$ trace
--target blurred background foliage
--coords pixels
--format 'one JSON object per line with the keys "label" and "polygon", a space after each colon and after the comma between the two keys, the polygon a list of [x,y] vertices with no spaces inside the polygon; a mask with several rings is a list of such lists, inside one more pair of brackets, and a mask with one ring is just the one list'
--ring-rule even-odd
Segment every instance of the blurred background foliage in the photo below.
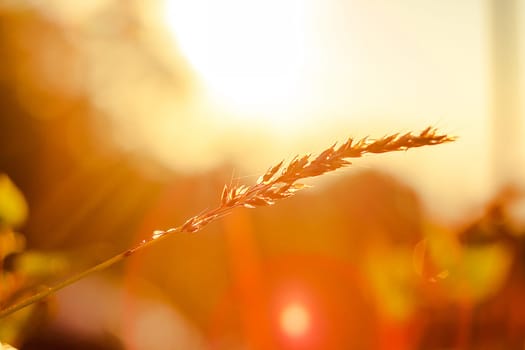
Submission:
{"label": "blurred background foliage", "polygon": [[[486,6],[474,1],[418,1],[315,1],[286,3],[276,12],[277,3],[222,1],[219,6],[201,1],[185,9],[184,1],[4,1],[0,2],[0,299],[2,307],[115,254],[150,236],[153,230],[170,228],[217,202],[223,184],[232,179],[252,183],[266,167],[287,156],[321,149],[335,140],[421,128],[431,122],[462,137],[454,144],[361,160],[337,176],[311,181],[316,187],[271,208],[240,210],[194,235],[178,235],[106,271],[72,285],[48,299],[0,321],[0,340],[23,349],[521,349],[525,344],[525,216],[523,133],[520,127],[523,72],[518,69],[521,27],[497,32],[498,15],[519,24],[525,10],[509,0]],[[515,46],[496,47],[510,62],[491,54],[499,34]]]}

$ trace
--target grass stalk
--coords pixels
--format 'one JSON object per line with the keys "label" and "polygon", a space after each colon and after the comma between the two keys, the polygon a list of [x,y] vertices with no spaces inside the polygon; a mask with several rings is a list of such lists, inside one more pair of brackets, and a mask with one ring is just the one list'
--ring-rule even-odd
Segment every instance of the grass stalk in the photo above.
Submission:
{"label": "grass stalk", "polygon": [[224,186],[219,204],[216,208],[205,211],[188,219],[185,223],[180,226],[163,231],[154,231],[152,236],[133,247],[75,275],[51,287],[46,288],[12,305],[0,310],[0,318],[5,317],[23,308],[35,303],[91,274],[105,269],[131,256],[137,252],[161,241],[173,233],[188,232],[197,232],[210,223],[228,214],[237,207],[252,208],[272,205],[280,200],[291,196],[307,186],[297,181],[307,178],[318,176],[352,164],[347,159],[361,157],[368,153],[382,153],[407,150],[413,148],[444,143],[454,141],[454,137],[437,134],[436,129],[429,127],[418,134],[411,133],[390,135],[376,140],[365,138],[356,141],[351,138],[339,146],[335,144],[325,150],[315,157],[311,155],[297,156],[286,164],[282,161],[271,168],[257,180],[256,184],[249,186],[231,183]]}

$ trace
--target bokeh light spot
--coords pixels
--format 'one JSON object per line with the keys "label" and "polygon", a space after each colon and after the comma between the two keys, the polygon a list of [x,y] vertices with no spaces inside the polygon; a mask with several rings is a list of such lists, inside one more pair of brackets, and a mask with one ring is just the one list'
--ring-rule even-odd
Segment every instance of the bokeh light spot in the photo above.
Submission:
{"label": "bokeh light spot", "polygon": [[294,338],[300,337],[306,334],[310,327],[310,314],[304,305],[296,303],[292,303],[285,306],[282,311],[280,317],[280,324],[283,331],[287,336]]}

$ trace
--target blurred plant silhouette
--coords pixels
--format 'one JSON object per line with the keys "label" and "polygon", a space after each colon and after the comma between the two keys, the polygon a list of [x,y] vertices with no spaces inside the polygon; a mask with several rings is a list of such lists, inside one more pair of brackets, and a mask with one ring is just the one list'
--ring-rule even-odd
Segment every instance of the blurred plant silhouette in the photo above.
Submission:
{"label": "blurred plant silhouette", "polygon": [[[52,276],[61,274],[65,269],[66,261],[58,255],[26,250],[25,236],[14,230],[22,225],[26,219],[28,208],[23,195],[5,174],[0,174],[0,279],[1,283],[0,296],[0,304],[3,308],[11,302],[22,296],[33,294],[32,287]],[[0,320],[0,340],[10,343],[20,343],[27,331],[38,324],[38,313],[46,312],[38,305],[33,305],[22,312],[5,319]]]}

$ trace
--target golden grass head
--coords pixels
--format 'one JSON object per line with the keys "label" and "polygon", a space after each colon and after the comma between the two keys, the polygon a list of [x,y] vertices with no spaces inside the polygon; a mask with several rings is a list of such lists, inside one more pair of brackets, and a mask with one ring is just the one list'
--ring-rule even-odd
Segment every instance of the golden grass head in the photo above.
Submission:
{"label": "golden grass head", "polygon": [[283,161],[269,168],[265,174],[261,175],[255,184],[250,186],[229,184],[224,186],[219,206],[214,209],[206,211],[187,220],[180,228],[180,232],[196,232],[209,223],[227,214],[237,207],[253,208],[272,205],[279,200],[292,196],[298,191],[308,186],[296,181],[311,177],[319,176],[352,164],[348,159],[361,157],[368,153],[382,153],[407,150],[411,148],[433,145],[454,141],[455,137],[444,134],[438,134],[436,128],[428,127],[418,134],[410,133],[389,135],[375,140],[366,137],[355,141],[352,137],[337,147],[337,143],[326,149],[316,156],[309,155],[296,156],[287,164]]}

